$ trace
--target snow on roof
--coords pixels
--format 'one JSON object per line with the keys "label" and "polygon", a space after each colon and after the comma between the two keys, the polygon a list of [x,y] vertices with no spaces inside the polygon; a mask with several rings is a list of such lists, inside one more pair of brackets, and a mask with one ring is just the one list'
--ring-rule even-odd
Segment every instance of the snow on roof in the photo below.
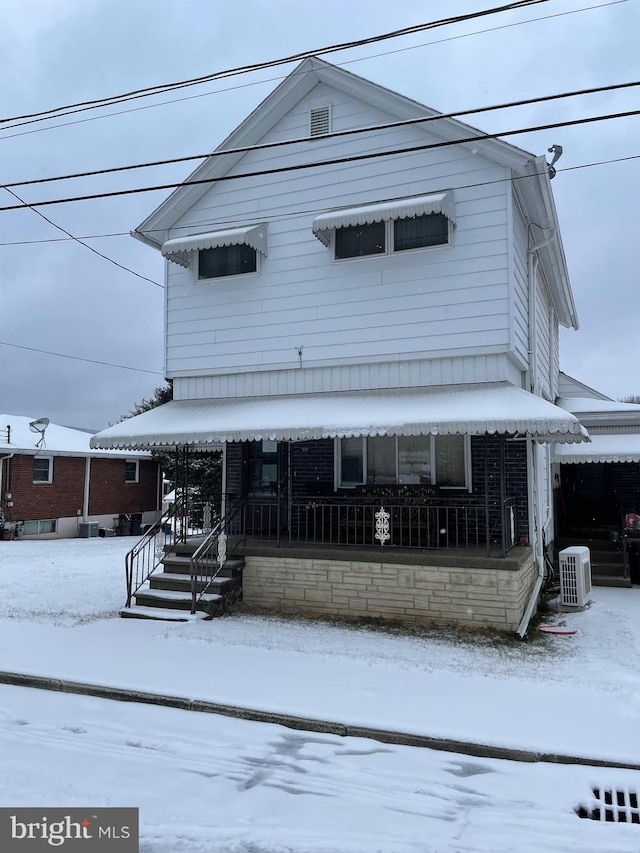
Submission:
{"label": "snow on roof", "polygon": [[479,435],[487,433],[526,434],[543,441],[580,442],[588,439],[588,435],[575,416],[541,398],[506,383],[487,383],[470,386],[367,391],[245,398],[175,400],[104,430],[92,438],[91,446],[107,448],[166,446],[257,440],[299,440],[338,437],[390,435],[461,434]]}
{"label": "snow on roof", "polygon": [[590,443],[581,445],[559,446],[555,449],[556,460],[561,463],[568,464],[618,462],[640,462],[640,434],[635,433],[619,434],[592,434]]}
{"label": "snow on roof", "polygon": [[[131,456],[135,457],[146,456],[145,452],[93,450],[90,446],[91,433],[50,423],[46,427],[43,433],[31,430],[29,425],[38,419],[34,417],[6,414],[0,414],[0,454],[13,453],[25,454],[38,453],[49,455],[84,456]],[[7,427],[11,428],[8,442]],[[45,440],[39,444],[43,434]]]}
{"label": "snow on roof", "polygon": [[559,399],[558,405],[566,410],[576,414],[580,413],[601,412],[605,412],[631,414],[637,413],[640,422],[640,405],[610,400],[597,399],[590,397],[565,397]]}

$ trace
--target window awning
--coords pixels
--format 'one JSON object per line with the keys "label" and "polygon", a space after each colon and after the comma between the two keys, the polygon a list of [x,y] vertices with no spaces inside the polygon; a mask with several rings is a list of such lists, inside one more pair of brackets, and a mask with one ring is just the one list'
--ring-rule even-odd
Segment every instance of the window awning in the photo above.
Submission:
{"label": "window awning", "polygon": [[215,248],[232,245],[246,244],[265,256],[267,255],[267,232],[266,223],[256,225],[203,233],[173,239],[169,240],[162,245],[161,252],[164,257],[173,262],[185,267],[189,267],[189,253],[204,249]]}
{"label": "window awning", "polygon": [[389,435],[462,434],[480,435],[490,433],[526,435],[545,442],[588,442],[588,435],[575,416],[538,397],[506,383],[488,383],[452,389],[414,389],[324,393],[285,396],[186,400],[173,401],[112,426],[92,437],[90,446],[104,448],[144,448],[195,445],[201,446],[249,440],[301,440],[340,437]]}
{"label": "window awning", "polygon": [[563,464],[634,462],[640,462],[640,433],[620,433],[618,434],[592,434],[590,444],[573,447],[557,447],[556,452],[556,460]]}
{"label": "window awning", "polygon": [[427,214],[441,213],[454,223],[454,215],[453,195],[450,191],[435,194],[428,195],[332,211],[319,215],[313,220],[312,229],[315,236],[327,247],[330,243],[331,233],[334,229],[343,227],[370,224],[377,222],[408,218]]}

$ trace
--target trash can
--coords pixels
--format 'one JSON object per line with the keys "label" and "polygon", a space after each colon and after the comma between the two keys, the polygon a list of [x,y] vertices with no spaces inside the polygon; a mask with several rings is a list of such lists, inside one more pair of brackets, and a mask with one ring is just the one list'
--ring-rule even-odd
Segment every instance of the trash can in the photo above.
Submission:
{"label": "trash can", "polygon": [[141,536],[141,520],[134,518],[131,522],[130,534],[136,536]]}

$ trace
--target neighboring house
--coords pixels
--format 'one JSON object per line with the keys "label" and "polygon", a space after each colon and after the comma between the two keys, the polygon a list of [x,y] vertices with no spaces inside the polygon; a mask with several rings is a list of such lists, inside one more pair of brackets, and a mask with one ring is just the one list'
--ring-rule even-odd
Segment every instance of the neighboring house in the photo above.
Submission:
{"label": "neighboring house", "polygon": [[157,518],[159,506],[159,476],[157,463],[145,452],[91,450],[89,444],[91,433],[50,423],[46,420],[13,415],[0,415],[0,506],[6,528],[13,530],[17,527],[25,538],[63,538],[79,536],[82,523],[93,522],[92,533],[98,528],[112,529],[118,526],[119,515],[128,516],[135,529]]}
{"label": "neighboring house", "polygon": [[558,447],[554,454],[560,470],[556,472],[558,533],[560,545],[584,544],[591,547],[594,578],[597,582],[629,586],[631,582],[640,583],[640,572],[635,547],[626,547],[640,535],[640,405],[617,402],[561,372],[558,405],[575,414],[588,430],[592,442],[583,445]]}
{"label": "neighboring house", "polygon": [[546,161],[501,141],[481,138],[478,130],[313,57],[304,61],[133,234],[166,257],[166,375],[173,379],[174,401],[98,433],[91,446],[106,448],[224,448],[226,493],[242,502],[245,603],[336,614],[446,622],[524,630],[538,596],[554,535],[550,444],[589,439],[576,417],[553,404],[558,394],[558,326],[578,327]]}

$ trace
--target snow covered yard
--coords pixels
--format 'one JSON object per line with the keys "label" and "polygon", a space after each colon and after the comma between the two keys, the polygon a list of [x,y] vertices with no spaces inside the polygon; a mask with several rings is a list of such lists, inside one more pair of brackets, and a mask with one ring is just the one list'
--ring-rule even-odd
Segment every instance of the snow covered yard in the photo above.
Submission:
{"label": "snow covered yard", "polygon": [[[595,589],[591,610],[566,618],[578,630],[574,637],[546,637],[531,645],[439,634],[417,637],[318,623],[242,615],[205,622],[167,624],[116,618],[124,597],[124,554],[134,539],[92,539],[0,543],[0,669],[173,694],[339,721],[537,750],[640,763],[640,590]],[[259,723],[5,686],[0,688],[0,804],[5,805],[140,805],[143,852],[160,853],[339,851],[638,851],[640,827],[579,820],[572,811],[600,784],[638,790],[638,774],[629,771],[480,760],[426,750],[293,731]]]}

